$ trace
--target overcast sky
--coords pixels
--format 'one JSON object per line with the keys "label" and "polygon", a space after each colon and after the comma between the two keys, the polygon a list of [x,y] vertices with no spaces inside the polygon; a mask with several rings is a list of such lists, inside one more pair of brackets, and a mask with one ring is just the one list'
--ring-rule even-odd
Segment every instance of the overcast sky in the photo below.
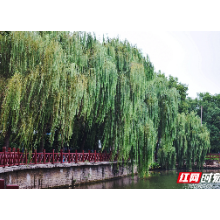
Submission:
{"label": "overcast sky", "polygon": [[103,34],[108,35],[110,38],[119,36],[120,39],[126,39],[134,45],[136,44],[139,49],[141,49],[144,55],[148,54],[157,72],[159,70],[167,76],[171,75],[177,77],[181,83],[188,85],[189,89],[188,96],[195,98],[198,92],[208,92],[212,94],[220,94],[220,61],[219,63],[220,55],[220,32],[152,32],[116,31],[118,32],[95,31],[96,35],[102,39]]}

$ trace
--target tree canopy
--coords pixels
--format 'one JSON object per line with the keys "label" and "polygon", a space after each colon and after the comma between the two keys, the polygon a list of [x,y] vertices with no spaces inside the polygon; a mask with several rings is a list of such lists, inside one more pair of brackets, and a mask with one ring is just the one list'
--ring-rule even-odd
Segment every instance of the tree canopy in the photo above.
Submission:
{"label": "tree canopy", "polygon": [[207,92],[208,93],[199,93],[196,99],[189,98],[187,99],[188,103],[188,107],[189,111],[195,111],[198,116],[200,116],[201,114],[201,107],[202,105],[202,121],[203,125],[206,125],[210,133],[211,152],[214,153],[219,153],[220,151],[220,94],[212,95]]}
{"label": "tree canopy", "polygon": [[179,83],[177,78],[170,77],[168,80],[163,74],[155,72],[154,67],[148,56],[144,56],[139,49],[128,42],[117,39],[105,39],[101,42],[97,40],[95,34],[80,32],[0,32],[0,118],[1,144],[7,146],[14,146],[31,150],[37,147],[41,152],[47,143],[50,148],[54,147],[58,148],[66,146],[75,149],[97,149],[97,140],[102,140],[103,149],[112,149],[114,153],[119,152],[119,159],[132,157],[138,164],[140,174],[144,176],[156,157],[163,167],[173,167],[177,160],[180,166],[185,158],[189,167],[192,161],[197,161],[200,166],[210,146],[209,141],[209,134],[205,126],[200,126],[198,122],[200,119],[193,113],[188,113],[186,105],[187,86]]}

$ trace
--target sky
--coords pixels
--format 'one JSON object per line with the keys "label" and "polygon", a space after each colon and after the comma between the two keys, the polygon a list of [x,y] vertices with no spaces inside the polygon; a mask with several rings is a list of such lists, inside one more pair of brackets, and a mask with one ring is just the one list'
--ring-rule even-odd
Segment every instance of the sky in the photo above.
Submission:
{"label": "sky", "polygon": [[117,37],[117,36],[122,40],[127,39],[131,44],[136,45],[143,53],[143,55],[148,55],[155,68],[156,73],[159,70],[167,76],[171,75],[178,78],[181,83],[188,85],[188,96],[194,98],[196,97],[198,92],[208,92],[213,95],[216,94],[220,94],[220,88],[219,84],[220,80],[220,61],[219,63],[220,55],[220,32],[218,31],[178,31],[156,31],[152,32],[136,31],[93,31],[100,40],[104,34],[110,38]]}

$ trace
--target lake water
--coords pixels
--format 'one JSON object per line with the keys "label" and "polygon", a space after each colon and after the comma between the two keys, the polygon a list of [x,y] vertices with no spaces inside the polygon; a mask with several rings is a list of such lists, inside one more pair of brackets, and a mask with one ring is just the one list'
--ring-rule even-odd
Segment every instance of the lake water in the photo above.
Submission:
{"label": "lake water", "polygon": [[[170,171],[164,171],[150,172],[150,176],[144,179],[137,178],[139,177],[134,175],[133,179],[131,176],[112,180],[108,181],[100,182],[91,184],[75,186],[74,190],[75,189],[220,189],[220,183],[210,183],[188,184],[176,184],[179,173],[180,172],[185,172],[187,171],[182,171],[172,170]],[[199,172],[208,173],[220,173],[220,170],[203,170]],[[197,171],[192,171],[195,172]]]}

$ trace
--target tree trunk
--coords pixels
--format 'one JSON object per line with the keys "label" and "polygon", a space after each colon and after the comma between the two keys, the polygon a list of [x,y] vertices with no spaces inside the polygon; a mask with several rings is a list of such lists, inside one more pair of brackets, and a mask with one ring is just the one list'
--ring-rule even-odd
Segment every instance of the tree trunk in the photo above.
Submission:
{"label": "tree trunk", "polygon": [[155,161],[157,161],[157,157],[159,146],[159,139],[156,145],[155,157]]}
{"label": "tree trunk", "polygon": [[39,152],[42,153],[43,153],[45,144],[46,134],[48,132],[50,132],[49,128],[49,124],[47,123],[43,130],[42,137],[41,135],[40,147]]}
{"label": "tree trunk", "polygon": [[87,132],[84,132],[82,146],[81,144],[80,151],[82,152],[84,149],[85,144],[87,136]]}
{"label": "tree trunk", "polygon": [[6,151],[8,151],[8,149],[10,146],[10,139],[11,131],[11,127],[10,125],[6,133],[4,140],[4,144],[6,148]]}
{"label": "tree trunk", "polygon": [[39,152],[42,153],[44,149],[44,135],[42,135],[40,143],[40,147]]}
{"label": "tree trunk", "polygon": [[133,147],[132,145],[131,151],[130,155],[131,153],[131,159],[132,173],[132,178],[134,178],[134,158]]}
{"label": "tree trunk", "polygon": [[58,153],[59,147],[59,142],[58,141],[59,133],[57,129],[55,132],[54,142],[55,148],[55,152]]}

